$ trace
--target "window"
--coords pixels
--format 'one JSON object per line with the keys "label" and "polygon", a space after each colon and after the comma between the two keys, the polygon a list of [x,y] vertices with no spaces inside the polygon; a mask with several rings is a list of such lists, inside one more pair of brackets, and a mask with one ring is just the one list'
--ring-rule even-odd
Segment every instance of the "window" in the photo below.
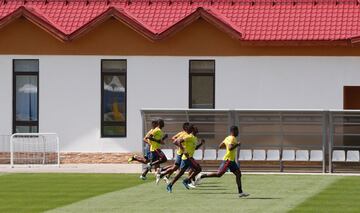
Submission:
{"label": "window", "polygon": [[101,137],[126,137],[126,76],[127,64],[126,60],[102,60],[101,63]]}
{"label": "window", "polygon": [[37,133],[39,128],[39,124],[38,120],[39,116],[39,100],[38,96],[39,92],[39,60],[31,59],[14,59],[13,62],[13,133]]}
{"label": "window", "polygon": [[198,108],[211,109],[215,108],[215,60],[190,60],[189,87],[189,108]]}

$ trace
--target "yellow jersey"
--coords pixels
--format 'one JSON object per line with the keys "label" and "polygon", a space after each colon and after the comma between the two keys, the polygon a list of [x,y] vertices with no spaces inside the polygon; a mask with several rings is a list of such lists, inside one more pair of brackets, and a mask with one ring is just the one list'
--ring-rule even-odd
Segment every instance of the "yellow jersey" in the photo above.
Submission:
{"label": "yellow jersey", "polygon": [[[152,135],[154,139],[159,140],[161,140],[163,138],[164,134],[162,130],[158,127],[157,127],[151,132],[151,136]],[[154,151],[161,148],[161,144],[155,141],[150,140],[150,151]]]}
{"label": "yellow jersey", "polygon": [[[177,139],[175,140],[179,139],[182,139],[188,135],[188,133],[184,131],[182,131],[178,133],[173,137]],[[176,153],[178,155],[182,155],[183,153],[181,149],[179,147]]]}
{"label": "yellow jersey", "polygon": [[226,160],[235,161],[236,149],[230,150],[230,144],[236,145],[237,143],[236,137],[230,135],[225,138],[223,142],[226,146],[226,153],[223,159],[224,160]]}
{"label": "yellow jersey", "polygon": [[[188,153],[189,157],[193,157],[196,148],[197,138],[197,137],[192,134],[188,134],[183,138],[184,142],[183,140],[182,144],[184,148],[184,153]],[[182,155],[182,160],[184,160],[188,159],[185,154]]]}

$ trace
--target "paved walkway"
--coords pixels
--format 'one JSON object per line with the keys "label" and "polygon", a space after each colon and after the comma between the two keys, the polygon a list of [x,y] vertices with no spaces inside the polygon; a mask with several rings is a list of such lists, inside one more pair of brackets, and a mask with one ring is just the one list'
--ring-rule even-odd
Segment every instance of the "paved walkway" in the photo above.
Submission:
{"label": "paved walkway", "polygon": [[[63,164],[58,167],[53,165],[39,166],[41,165],[27,166],[17,165],[13,168],[9,167],[11,166],[2,164],[0,167],[0,173],[141,173],[142,169],[142,164]],[[302,173],[296,172],[292,173],[280,172],[242,172],[245,174],[267,174],[265,175],[271,174],[286,175],[290,174],[297,175],[318,175],[351,176],[360,176],[360,173],[331,173],[333,174],[325,173],[326,174],[320,173]]]}
{"label": "paved walkway", "polygon": [[18,165],[13,168],[10,167],[10,165],[0,165],[0,173],[140,173],[142,169],[141,164],[64,164],[59,167],[54,165],[38,166],[33,166],[29,167]]}

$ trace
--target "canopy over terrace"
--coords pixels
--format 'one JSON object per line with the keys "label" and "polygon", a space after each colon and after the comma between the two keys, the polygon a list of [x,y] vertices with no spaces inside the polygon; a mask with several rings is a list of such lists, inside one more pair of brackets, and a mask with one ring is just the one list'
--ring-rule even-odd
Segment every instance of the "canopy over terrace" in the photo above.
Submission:
{"label": "canopy over terrace", "polygon": [[[359,153],[360,147],[358,142],[360,110],[288,110],[284,109],[274,110],[265,109],[213,110],[187,109],[144,109],[141,111],[143,122],[143,134],[151,128],[151,120],[164,119],[166,125],[164,131],[171,136],[180,131],[183,122],[189,122],[196,125],[199,130],[198,138],[203,138],[207,141],[195,158],[202,161],[202,165],[207,169],[214,170],[219,163],[215,161],[222,160],[223,151],[216,146],[229,134],[229,127],[234,124],[239,127],[241,146],[238,158],[243,168],[252,170],[303,171],[301,172],[318,171],[326,172],[347,171],[355,172],[359,171],[360,161]],[[166,143],[163,149],[170,150],[176,148],[170,143]]]}
{"label": "canopy over terrace", "polygon": [[0,28],[4,27],[20,17],[25,17],[61,41],[69,41],[84,35],[110,18],[113,17],[152,41],[162,40],[176,33],[200,18],[205,20],[230,36],[245,43],[258,44],[283,44],[287,42],[303,45],[314,44],[351,45],[360,41],[360,9],[359,2],[355,0],[31,0],[0,0]]}

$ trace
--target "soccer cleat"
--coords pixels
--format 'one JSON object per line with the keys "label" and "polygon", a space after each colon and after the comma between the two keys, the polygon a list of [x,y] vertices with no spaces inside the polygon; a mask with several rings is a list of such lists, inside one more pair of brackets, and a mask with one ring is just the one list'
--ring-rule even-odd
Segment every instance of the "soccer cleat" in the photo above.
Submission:
{"label": "soccer cleat", "polygon": [[165,176],[164,175],[163,179],[168,185],[170,182],[170,180]]}
{"label": "soccer cleat", "polygon": [[145,168],[150,170],[151,172],[151,166],[152,168],[151,163],[147,163],[145,167]]}
{"label": "soccer cleat", "polygon": [[128,163],[131,163],[134,159],[135,156],[131,156],[133,157],[128,158]]}
{"label": "soccer cleat", "polygon": [[241,198],[242,197],[246,197],[250,195],[251,194],[249,194],[245,192],[241,192],[243,193],[239,193],[239,197]]}
{"label": "soccer cleat", "polygon": [[167,188],[167,192],[172,193],[172,185],[170,184],[168,184],[166,190]]}
{"label": "soccer cleat", "polygon": [[189,186],[189,187],[194,189],[195,188],[197,187],[192,183],[191,183],[187,185]]}
{"label": "soccer cleat", "polygon": [[146,180],[146,177],[142,175],[139,177],[141,180]]}
{"label": "soccer cleat", "polygon": [[190,189],[188,182],[186,180],[182,180],[184,181],[182,182],[186,189]]}
{"label": "soccer cleat", "polygon": [[156,176],[156,184],[158,185],[159,182],[161,178],[160,175],[160,173],[157,173]]}

